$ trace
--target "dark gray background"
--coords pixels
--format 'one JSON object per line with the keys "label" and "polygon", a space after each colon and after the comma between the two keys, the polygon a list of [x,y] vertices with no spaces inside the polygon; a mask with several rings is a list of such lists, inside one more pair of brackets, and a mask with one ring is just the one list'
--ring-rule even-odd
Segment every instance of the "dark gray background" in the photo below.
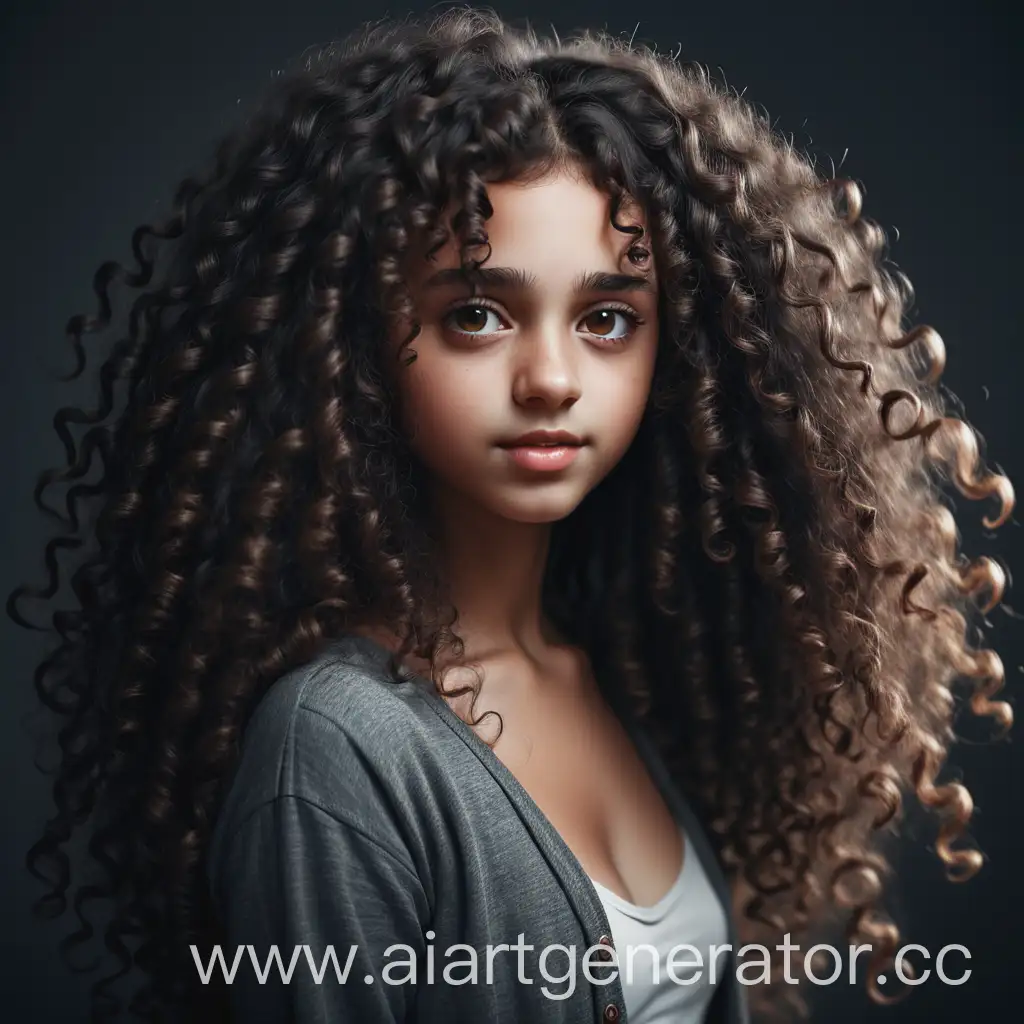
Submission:
{"label": "dark gray background", "polygon": [[[496,4],[501,14],[561,31],[587,25],[624,33],[718,68],[827,168],[830,160],[867,186],[866,213],[880,222],[893,241],[891,254],[918,289],[913,321],[933,324],[947,343],[946,380],[988,442],[988,457],[1021,482],[1019,391],[1022,379],[1018,185],[1022,143],[1018,29],[1009,3],[753,3],[561,2]],[[316,0],[152,3],[19,0],[0,12],[0,141],[3,209],[0,437],[4,436],[0,590],[43,580],[41,554],[47,534],[29,499],[37,472],[64,459],[50,422],[58,404],[93,404],[91,389],[52,382],[46,371],[72,367],[62,330],[70,314],[96,311],[90,278],[101,261],[112,257],[130,264],[129,236],[135,225],[164,215],[176,181],[205,164],[214,143],[271,79],[306,48],[341,36],[364,19],[424,11],[427,5],[343,4]],[[1021,909],[1020,740],[1003,744],[963,743],[953,753],[948,776],[966,780],[978,805],[972,834],[989,860],[981,875],[965,886],[947,884],[931,848],[935,829],[913,815],[889,903],[909,940],[935,949],[960,942],[972,950],[972,978],[956,989],[931,979],[897,1009],[873,1008],[857,987],[824,988],[813,1019],[837,1022],[986,1019],[999,1011],[1017,1019]],[[24,718],[34,703],[30,675],[42,646],[3,617],[0,627],[5,662],[0,767],[9,797],[0,852],[4,927],[0,1011],[6,1020],[83,1021],[85,981],[67,974],[56,958],[55,940],[68,929],[31,921],[28,902],[36,892],[22,862],[48,811],[49,782],[33,770]],[[967,553],[994,555],[1015,568],[1024,547],[1016,519],[994,539],[978,525],[988,506],[964,503],[961,519]],[[1019,622],[997,610],[987,639],[1004,657],[1010,695],[1019,691],[1024,660]]]}

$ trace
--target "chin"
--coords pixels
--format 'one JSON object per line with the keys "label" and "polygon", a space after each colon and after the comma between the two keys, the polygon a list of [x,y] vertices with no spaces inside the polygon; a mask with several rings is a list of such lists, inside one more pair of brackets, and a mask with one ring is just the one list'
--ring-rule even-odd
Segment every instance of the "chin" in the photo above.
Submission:
{"label": "chin", "polygon": [[524,523],[552,523],[568,517],[580,504],[582,496],[568,497],[552,495],[544,498],[538,495],[530,498],[524,497],[520,500],[508,500],[495,507],[494,511],[509,520]]}

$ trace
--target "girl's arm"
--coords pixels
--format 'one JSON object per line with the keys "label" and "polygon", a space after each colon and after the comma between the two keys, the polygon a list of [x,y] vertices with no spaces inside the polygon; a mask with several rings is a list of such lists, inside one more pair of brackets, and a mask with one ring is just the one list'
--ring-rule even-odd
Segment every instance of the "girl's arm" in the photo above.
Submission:
{"label": "girl's arm", "polygon": [[[312,800],[297,795],[279,795],[250,812],[225,843],[218,883],[227,938],[223,954],[229,975],[237,963],[229,989],[233,1012],[239,1021],[293,1021],[297,1024],[360,1022],[399,1022],[411,1019],[416,988],[412,983],[388,984],[381,972],[391,962],[391,981],[408,977],[410,957],[421,961],[428,908],[421,884],[406,856],[381,844],[355,821],[344,821]],[[405,944],[409,949],[384,952],[393,944]]]}

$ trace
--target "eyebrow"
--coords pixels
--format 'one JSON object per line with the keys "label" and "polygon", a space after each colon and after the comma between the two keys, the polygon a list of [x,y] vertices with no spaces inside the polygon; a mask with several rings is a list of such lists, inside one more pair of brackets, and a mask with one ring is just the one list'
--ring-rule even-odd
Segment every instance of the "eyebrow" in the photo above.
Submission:
{"label": "eyebrow", "polygon": [[[641,292],[652,292],[656,290],[649,278],[637,275],[593,271],[580,274],[574,279],[572,287],[575,294],[599,291]],[[475,273],[482,286],[522,291],[537,286],[537,277],[518,268],[492,267],[478,267]],[[469,276],[460,268],[445,268],[435,273],[422,284],[425,289],[435,289],[458,283],[463,284],[469,283]]]}

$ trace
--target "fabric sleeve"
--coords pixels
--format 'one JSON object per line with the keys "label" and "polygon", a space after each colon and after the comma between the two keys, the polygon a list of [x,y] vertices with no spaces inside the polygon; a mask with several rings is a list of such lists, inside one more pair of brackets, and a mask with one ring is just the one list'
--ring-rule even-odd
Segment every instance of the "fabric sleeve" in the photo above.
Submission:
{"label": "fabric sleeve", "polygon": [[[243,1022],[293,1022],[297,1024],[350,1024],[404,1022],[412,1019],[416,989],[408,964],[412,958],[422,967],[429,908],[421,885],[408,859],[371,836],[356,822],[346,821],[303,796],[281,794],[252,811],[227,840],[220,869],[219,889],[227,938],[223,953],[228,975],[234,975],[228,989],[234,1017]],[[386,951],[398,943],[406,949]],[[280,960],[272,958],[276,946]]]}

